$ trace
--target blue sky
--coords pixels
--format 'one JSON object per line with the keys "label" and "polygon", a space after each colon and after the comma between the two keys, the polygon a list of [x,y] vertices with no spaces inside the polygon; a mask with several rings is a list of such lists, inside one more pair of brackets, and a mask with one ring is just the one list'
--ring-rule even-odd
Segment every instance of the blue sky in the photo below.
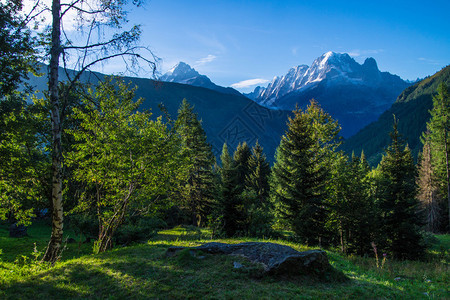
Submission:
{"label": "blue sky", "polygon": [[[285,74],[291,67],[301,64],[311,65],[314,59],[328,51],[349,53],[360,64],[368,57],[375,57],[381,71],[387,71],[406,79],[412,80],[433,74],[450,63],[450,1],[435,0],[431,1],[259,1],[210,0],[150,0],[141,8],[132,10],[129,15],[130,23],[143,25],[142,44],[149,46],[161,60],[160,71],[164,73],[179,61],[184,61],[219,85],[228,86],[245,80],[264,81],[270,80],[275,76]],[[103,67],[106,71],[121,67],[112,65]],[[255,86],[250,86],[240,91],[248,91]]]}

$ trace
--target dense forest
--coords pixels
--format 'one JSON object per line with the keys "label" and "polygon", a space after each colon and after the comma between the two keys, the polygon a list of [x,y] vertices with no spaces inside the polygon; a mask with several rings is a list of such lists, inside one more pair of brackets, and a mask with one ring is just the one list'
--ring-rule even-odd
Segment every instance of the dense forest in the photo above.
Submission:
{"label": "dense forest", "polygon": [[[52,218],[52,234],[44,259],[53,262],[57,260],[62,249],[63,228],[67,225],[95,240],[93,251],[97,253],[147,238],[159,229],[184,224],[211,228],[214,237],[277,237],[284,231],[290,231],[292,240],[307,245],[326,247],[338,246],[344,254],[369,255],[378,247],[391,257],[402,259],[421,259],[428,245],[429,232],[447,232],[449,228],[449,185],[448,138],[450,105],[447,85],[441,84],[435,91],[430,119],[422,136],[424,146],[419,164],[415,165],[411,151],[399,132],[402,122],[392,117],[389,143],[376,167],[371,168],[363,151],[348,156],[340,149],[339,124],[312,99],[306,110],[296,109],[288,120],[287,129],[280,142],[271,167],[260,143],[249,145],[243,141],[233,150],[225,142],[219,161],[213,154],[200,118],[188,100],[183,100],[176,117],[163,112],[155,118],[156,112],[139,108],[143,100],[135,98],[135,89],[117,77],[106,78],[95,85],[80,83],[78,74],[66,82],[57,80],[60,56],[71,50],[80,50],[69,43],[62,44],[58,25],[53,24],[51,39],[44,39],[50,51],[48,92],[40,99],[29,89],[18,89],[28,74],[35,72],[43,40],[33,36],[18,13],[21,8],[20,1],[1,4],[0,22],[3,27],[0,60],[0,218],[18,226],[27,226],[37,217]],[[139,33],[136,28],[98,44],[84,46],[83,50],[109,46],[119,54],[141,56],[129,52]],[[107,7],[110,17],[117,22],[121,21],[122,7]]]}

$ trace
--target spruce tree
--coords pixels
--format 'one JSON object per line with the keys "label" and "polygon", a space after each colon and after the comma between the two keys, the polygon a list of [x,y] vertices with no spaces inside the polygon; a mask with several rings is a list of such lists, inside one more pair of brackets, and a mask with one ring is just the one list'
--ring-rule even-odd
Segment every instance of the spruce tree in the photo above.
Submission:
{"label": "spruce tree", "polygon": [[441,83],[438,88],[437,94],[433,98],[433,109],[430,111],[431,117],[427,125],[428,137],[430,144],[433,159],[432,162],[432,166],[434,175],[440,187],[440,191],[442,198],[448,201],[442,201],[440,206],[443,211],[447,212],[442,215],[446,217],[441,221],[442,225],[441,230],[445,231],[450,229],[450,176],[449,162],[450,142],[449,136],[450,126],[450,98],[447,86],[443,83]]}
{"label": "spruce tree", "polygon": [[249,165],[249,161],[252,154],[248,145],[244,140],[243,144],[239,143],[233,155],[234,164],[236,169],[238,185],[237,188],[238,193],[241,194],[244,190],[246,186],[246,178],[250,172]]}
{"label": "spruce tree", "polygon": [[271,233],[271,222],[272,224],[271,206],[269,200],[270,184],[269,186],[270,166],[266,159],[263,149],[257,141],[255,145],[252,149],[252,154],[248,161],[249,171],[245,179],[245,184],[246,188],[242,196],[244,199],[244,206],[246,214],[245,230],[248,236],[263,236]]}
{"label": "spruce tree", "polygon": [[365,161],[354,155],[353,154],[350,161],[347,156],[341,155],[333,164],[332,179],[328,187],[329,191],[328,200],[330,211],[328,218],[328,225],[338,240],[343,253],[356,253],[360,255],[367,254],[370,250],[370,243],[372,239],[374,224],[374,207],[372,199],[369,195],[369,186],[366,177],[369,171],[365,166]]}
{"label": "spruce tree", "polygon": [[218,215],[221,218],[222,230],[227,237],[232,237],[238,232],[239,228],[238,220],[242,220],[242,207],[240,203],[238,178],[235,164],[233,159],[229,153],[227,144],[225,143],[222,150],[221,159],[220,180],[221,178],[220,191],[220,202]]}
{"label": "spruce tree", "polygon": [[213,170],[214,158],[210,145],[207,141],[206,134],[202,127],[197,115],[194,111],[194,109],[185,98],[178,111],[178,117],[175,124],[177,131],[181,138],[183,146],[183,153],[187,161],[186,172],[186,179],[182,185],[180,193],[183,199],[184,204],[190,213],[193,225],[201,226],[206,224],[207,217],[211,212],[212,206],[214,199],[214,191],[215,187]]}
{"label": "spruce tree", "polygon": [[415,172],[415,168],[410,149],[401,142],[397,127],[397,122],[394,118],[393,130],[390,135],[392,140],[381,161],[379,167],[382,179],[382,195],[379,201],[379,206],[381,214],[381,231],[384,248],[395,257],[401,259],[417,259],[424,255],[424,248],[422,244],[422,238],[419,232],[422,222],[418,214],[418,201],[416,197]]}
{"label": "spruce tree", "polygon": [[256,200],[259,204],[264,205],[268,200],[270,190],[269,181],[270,171],[270,166],[263,151],[262,147],[257,141],[255,145],[252,149],[252,154],[249,160],[248,164],[249,168],[249,172],[245,179],[246,185],[247,190],[251,191],[256,195]]}
{"label": "spruce tree", "polygon": [[289,118],[287,131],[283,137],[277,150],[276,161],[273,168],[272,190],[274,199],[278,206],[278,210],[281,216],[289,225],[301,241],[310,244],[319,244],[321,238],[324,234],[324,229],[326,213],[325,204],[323,200],[325,193],[326,169],[321,163],[322,156],[317,147],[318,143],[314,138],[314,129],[308,114],[299,109],[295,109],[293,118]]}

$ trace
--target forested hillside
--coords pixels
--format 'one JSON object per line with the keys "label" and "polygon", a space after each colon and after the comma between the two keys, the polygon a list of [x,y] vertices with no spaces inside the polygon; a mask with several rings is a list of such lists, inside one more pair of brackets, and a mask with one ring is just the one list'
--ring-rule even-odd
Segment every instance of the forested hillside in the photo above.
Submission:
{"label": "forested hillside", "polygon": [[[164,114],[160,105],[168,112],[171,118],[175,118],[178,109],[184,99],[188,100],[195,108],[202,121],[202,125],[208,135],[208,142],[212,145],[214,154],[219,157],[223,143],[227,142],[231,146],[235,148],[239,143],[244,141],[253,146],[257,140],[263,146],[270,161],[272,161],[281,136],[286,128],[286,124],[289,111],[267,109],[239,94],[222,93],[210,89],[184,84],[157,81],[149,79],[132,77],[125,77],[122,79],[132,87],[136,86],[135,97],[145,99],[139,109],[151,109],[154,118]],[[30,75],[29,83],[36,89],[42,91],[47,89],[47,66],[41,65],[42,76],[38,77]],[[97,72],[86,72],[81,76],[80,81],[95,86],[99,81],[104,80],[105,75]],[[66,72],[73,78],[73,71],[60,69],[62,81],[67,80]]]}
{"label": "forested hillside", "polygon": [[393,119],[393,114],[398,120],[398,130],[402,137],[408,144],[413,154],[415,159],[423,146],[420,141],[420,137],[426,128],[426,123],[430,117],[429,111],[432,107],[432,98],[435,94],[440,83],[450,84],[450,66],[447,66],[432,76],[428,77],[421,81],[406,89],[401,93],[392,107],[382,114],[377,121],[370,124],[353,136],[346,140],[342,147],[343,150],[350,154],[353,152],[359,155],[363,149],[368,160],[371,165],[377,165],[381,158],[383,152],[389,143],[389,133],[392,127]]}

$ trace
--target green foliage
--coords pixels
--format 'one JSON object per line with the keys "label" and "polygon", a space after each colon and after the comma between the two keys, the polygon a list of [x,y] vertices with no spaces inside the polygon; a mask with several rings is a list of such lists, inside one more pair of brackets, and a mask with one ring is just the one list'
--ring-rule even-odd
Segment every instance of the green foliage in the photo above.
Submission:
{"label": "green foliage", "polygon": [[392,141],[381,161],[379,166],[381,179],[380,184],[380,196],[378,200],[378,204],[381,215],[381,225],[380,232],[382,236],[382,247],[395,257],[401,259],[415,259],[423,257],[424,253],[424,247],[421,240],[420,228],[422,223],[421,219],[418,214],[418,201],[416,197],[417,192],[415,182],[416,171],[409,148],[402,143],[399,137],[397,126],[397,122],[394,117],[393,131],[391,133]]}
{"label": "green foliage", "polygon": [[74,214],[69,216],[68,221],[69,219],[68,225],[76,234],[85,236],[86,237],[97,237],[99,233],[99,224],[98,217],[95,215],[87,213],[81,214]]}
{"label": "green foliage", "polygon": [[114,242],[119,245],[128,245],[132,243],[142,241],[146,241],[153,237],[157,234],[157,231],[167,226],[163,221],[157,218],[149,217],[136,217],[132,218],[129,218],[123,225],[119,227],[114,237]]}
{"label": "green foliage", "polygon": [[237,180],[237,193],[240,194],[243,192],[246,186],[246,180],[248,175],[250,171],[249,161],[252,155],[252,153],[247,143],[244,140],[243,144],[239,143],[233,155],[234,167],[235,165]]}
{"label": "green foliage", "polygon": [[221,177],[220,184],[220,202],[216,213],[220,220],[221,228],[220,232],[224,232],[226,236],[258,236],[260,237],[273,235],[272,224],[272,206],[268,199],[270,186],[268,182],[270,173],[270,168],[262,149],[258,141],[251,151],[245,142],[238,145],[232,158],[229,154],[227,145],[224,144],[222,155],[222,166],[219,171]]}
{"label": "green foliage", "polygon": [[15,93],[18,88],[24,79],[28,79],[28,72],[36,72],[37,57],[35,47],[37,43],[31,32],[27,27],[29,20],[22,16],[21,12],[23,5],[21,0],[0,1],[0,71],[0,98]]}
{"label": "green foliage", "polygon": [[193,224],[199,226],[205,226],[207,218],[211,213],[215,194],[215,177],[213,173],[213,164],[215,160],[210,146],[207,141],[205,132],[203,129],[196,113],[194,113],[194,108],[184,99],[178,111],[178,117],[175,124],[177,133],[179,134],[182,144],[182,155],[186,160],[185,175],[186,179],[181,179],[180,194],[182,201],[182,205],[188,209]]}
{"label": "green foliage", "polygon": [[238,222],[243,219],[242,214],[243,209],[241,199],[239,193],[239,188],[240,184],[238,180],[238,175],[234,161],[229,152],[226,142],[223,146],[221,158],[220,179],[220,197],[217,209],[217,213],[221,230],[225,233],[226,236],[231,237],[235,235],[239,230],[239,226]]}
{"label": "green foliage", "polygon": [[370,253],[370,242],[374,239],[377,223],[377,216],[373,197],[370,195],[369,168],[362,152],[361,158],[353,155],[350,162],[346,156],[341,155],[334,161],[332,171],[330,183],[327,188],[329,196],[327,202],[330,207],[330,211],[327,222],[327,226],[334,236],[334,240],[339,242],[342,252],[347,254],[354,253],[360,255],[364,255]]}
{"label": "green foliage", "polygon": [[87,188],[94,189],[96,194],[84,193],[81,198],[78,207],[80,211],[93,208],[97,210],[100,223],[98,246],[98,251],[104,251],[112,246],[112,237],[124,219],[130,207],[136,210],[156,206],[158,197],[169,192],[178,167],[177,159],[179,155],[179,141],[174,134],[170,133],[159,117],[156,121],[150,120],[150,112],[136,112],[141,100],[134,102],[134,91],[122,82],[108,80],[99,84],[95,91],[90,90],[88,98],[84,94],[82,99],[86,106],[84,110],[74,108],[75,118],[81,121],[79,130],[67,130],[73,136],[76,142],[72,151],[66,155],[66,160],[69,165],[74,168],[74,178],[85,184]]}
{"label": "green foliage", "polygon": [[431,118],[427,124],[427,131],[424,135],[424,140],[429,143],[431,155],[432,174],[434,181],[439,189],[439,192],[442,200],[438,203],[439,209],[443,212],[440,219],[440,230],[444,231],[450,229],[449,221],[450,219],[450,177],[449,160],[450,150],[450,97],[447,85],[441,83],[437,89],[437,93],[433,98],[433,107],[430,111]]}
{"label": "green foliage", "polygon": [[40,103],[28,104],[17,95],[10,95],[0,101],[0,219],[8,218],[12,222],[18,222],[22,224],[28,224],[35,211],[46,207],[48,202],[49,188],[48,182],[49,178],[49,162],[47,133],[48,133],[45,110]]}
{"label": "green foliage", "polygon": [[272,204],[269,200],[270,188],[269,180],[271,171],[265,155],[263,149],[257,141],[255,145],[252,149],[251,155],[248,161],[248,172],[245,179],[245,189],[241,196],[244,200],[244,205],[246,213],[245,227],[244,229],[247,236],[255,236],[260,237],[273,235],[272,225],[273,221],[273,217],[272,213],[273,209]]}
{"label": "green foliage", "polygon": [[325,186],[330,176],[330,161],[333,156],[333,151],[337,145],[336,137],[340,126],[313,101],[305,112],[298,109],[294,111],[294,118],[290,118],[286,134],[282,137],[280,145],[277,151],[276,161],[273,168],[273,175],[271,191],[273,195],[273,200],[278,207],[281,218],[285,220],[296,234],[300,240],[308,244],[318,244],[325,235],[325,224],[327,212],[325,200],[326,191]]}

